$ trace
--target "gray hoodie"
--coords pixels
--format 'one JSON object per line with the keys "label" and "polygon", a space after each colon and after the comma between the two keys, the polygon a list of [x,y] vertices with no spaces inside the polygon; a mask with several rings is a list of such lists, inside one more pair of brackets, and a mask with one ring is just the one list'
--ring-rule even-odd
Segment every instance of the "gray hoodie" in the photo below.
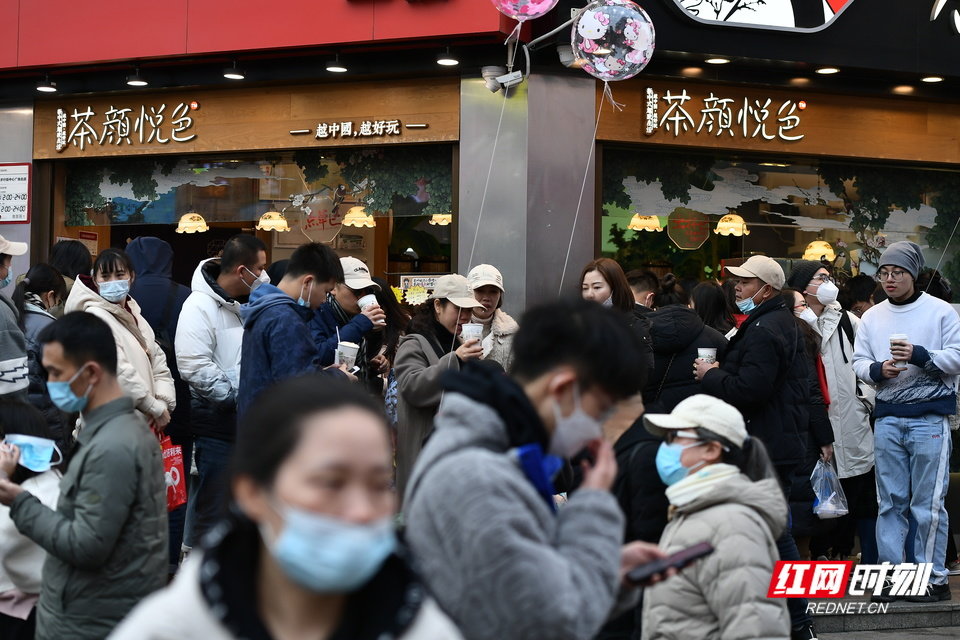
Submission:
{"label": "gray hoodie", "polygon": [[584,639],[594,637],[613,610],[618,594],[620,558],[624,521],[615,498],[609,492],[580,490],[555,514],[525,476],[509,451],[507,427],[495,410],[457,393],[447,392],[436,419],[435,430],[417,460],[406,492],[405,509],[408,542],[414,551],[428,587],[468,640],[540,639]]}
{"label": "gray hoodie", "polygon": [[13,304],[5,295],[0,294],[0,395],[15,397],[26,401],[29,383],[26,347],[24,335],[18,325],[17,314]]}

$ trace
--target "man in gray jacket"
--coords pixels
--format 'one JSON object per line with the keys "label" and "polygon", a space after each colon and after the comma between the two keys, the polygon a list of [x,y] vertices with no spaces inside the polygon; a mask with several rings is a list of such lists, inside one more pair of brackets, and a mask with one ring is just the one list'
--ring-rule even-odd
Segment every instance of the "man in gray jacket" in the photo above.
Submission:
{"label": "man in gray jacket", "polygon": [[64,411],[80,411],[82,424],[75,451],[61,482],[61,495],[55,512],[7,478],[22,453],[16,447],[0,452],[0,466],[6,474],[0,479],[0,503],[10,507],[10,514],[18,530],[48,552],[42,575],[42,588],[37,609],[37,640],[103,639],[141,599],[164,585],[167,567],[167,537],[164,471],[158,442],[134,408],[132,400],[123,395],[116,378],[116,346],[109,326],[93,315],[76,311],[51,324],[40,334],[51,399]]}
{"label": "man in gray jacket", "polygon": [[[18,324],[18,317],[14,304],[7,295],[0,293],[0,395],[21,398],[26,402],[29,383],[29,377],[25,337]],[[13,274],[11,268],[12,257],[25,254],[29,248],[26,243],[8,241],[0,235],[0,289],[8,287],[11,283]]]}
{"label": "man in gray jacket", "polygon": [[[432,434],[415,464],[405,495],[406,537],[420,564],[425,583],[468,640],[592,638],[615,609],[626,571],[662,555],[655,546],[643,542],[622,546],[624,518],[610,490],[617,470],[611,445],[601,440],[603,420],[616,402],[636,394],[645,375],[640,340],[616,312],[582,300],[557,302],[527,312],[514,339],[513,379],[483,363],[469,363],[443,380],[446,391]],[[584,465],[583,482],[564,507],[556,510],[552,480],[562,463],[587,447],[596,462]],[[635,604],[634,589],[624,589],[623,605]]]}

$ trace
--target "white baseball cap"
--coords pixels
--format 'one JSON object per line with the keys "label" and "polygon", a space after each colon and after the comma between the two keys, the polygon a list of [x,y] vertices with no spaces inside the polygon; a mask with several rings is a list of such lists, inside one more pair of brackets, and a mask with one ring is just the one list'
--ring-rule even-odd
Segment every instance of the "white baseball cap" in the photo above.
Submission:
{"label": "white baseball cap", "polygon": [[458,307],[463,308],[478,308],[483,306],[475,298],[467,278],[458,274],[450,274],[439,277],[430,296],[431,299],[446,299]]}
{"label": "white baseball cap", "polygon": [[681,401],[670,414],[644,414],[644,425],[649,432],[661,438],[665,436],[667,432],[701,427],[727,440],[738,447],[742,447],[748,435],[743,417],[735,407],[715,397],[703,394],[698,394]]}
{"label": "white baseball cap", "polygon": [[736,276],[747,278],[755,277],[767,284],[778,290],[783,290],[785,283],[785,276],[782,268],[776,261],[769,257],[756,255],[751,257],[739,267],[728,266],[724,268],[730,273]]}
{"label": "white baseball cap", "polygon": [[495,286],[505,293],[502,275],[500,271],[491,265],[487,264],[480,264],[471,269],[467,276],[472,290],[475,290],[481,287],[489,285]]}
{"label": "white baseball cap", "polygon": [[0,254],[5,254],[13,256],[19,256],[25,254],[28,250],[28,243],[10,241],[0,236]]}
{"label": "white baseball cap", "polygon": [[358,259],[353,257],[340,258],[342,268],[344,273],[344,282],[347,287],[356,291],[362,290],[373,287],[379,291],[382,287],[372,280],[369,269],[365,263]]}

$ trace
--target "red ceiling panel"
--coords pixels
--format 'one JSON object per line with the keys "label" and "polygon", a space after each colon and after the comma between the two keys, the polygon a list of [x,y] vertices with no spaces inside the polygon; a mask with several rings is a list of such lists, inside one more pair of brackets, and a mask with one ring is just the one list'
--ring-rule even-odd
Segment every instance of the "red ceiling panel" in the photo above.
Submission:
{"label": "red ceiling panel", "polygon": [[373,33],[374,0],[285,0],[270,2],[259,0],[189,0],[189,30],[187,46],[190,53],[200,53],[305,46],[334,43],[345,43],[372,40]]}
{"label": "red ceiling panel", "polygon": [[[374,27],[374,39],[383,40],[497,32],[501,30],[501,15],[489,0],[377,0]],[[510,30],[516,24],[511,21]]]}
{"label": "red ceiling panel", "polygon": [[188,0],[167,0],[161,3],[147,2],[119,2],[60,0],[25,0],[20,2],[18,66],[66,64],[70,63],[176,55],[182,55],[186,48],[186,10]]}
{"label": "red ceiling panel", "polygon": [[18,19],[19,11],[18,2],[9,2],[0,2],[0,68],[13,67],[17,66]]}

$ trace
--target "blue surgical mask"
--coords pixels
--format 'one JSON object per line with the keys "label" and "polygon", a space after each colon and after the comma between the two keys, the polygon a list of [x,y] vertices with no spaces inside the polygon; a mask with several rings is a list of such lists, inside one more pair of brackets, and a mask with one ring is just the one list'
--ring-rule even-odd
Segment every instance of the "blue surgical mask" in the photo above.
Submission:
{"label": "blue surgical mask", "polygon": [[[757,303],[753,300],[757,294],[753,294],[755,295],[745,300],[740,300],[736,302],[736,303],[742,314],[750,314],[757,307]],[[763,288],[762,286],[761,288],[757,293],[761,292]]]}
{"label": "blue surgical mask", "polygon": [[300,294],[296,303],[300,306],[310,308],[310,300],[314,283],[311,279],[307,292],[306,298],[304,298],[304,288],[302,285]]}
{"label": "blue surgical mask", "polygon": [[0,279],[0,289],[5,288],[11,284],[12,280],[12,271],[8,268],[8,273],[6,277]]}
{"label": "blue surgical mask", "polygon": [[697,442],[685,445],[675,443],[669,444],[665,442],[661,443],[656,456],[656,468],[661,479],[668,487],[682,480],[693,470],[703,465],[704,460],[689,468],[684,466],[681,461],[682,452],[686,449],[703,443]]}
{"label": "blue surgical mask", "polygon": [[88,401],[88,397],[93,386],[91,383],[82,397],[75,396],[71,386],[86,366],[86,364],[80,368],[70,380],[57,382],[47,380],[46,384],[51,401],[59,408],[63,411],[68,413],[81,412],[85,409]]}
{"label": "blue surgical mask", "polygon": [[284,505],[278,511],[283,518],[284,524],[279,536],[274,536],[261,525],[261,535],[270,552],[288,578],[303,587],[317,593],[347,593],[357,590],[372,578],[395,549],[397,543],[392,520],[388,518],[369,525],[352,524],[336,518]]}
{"label": "blue surgical mask", "polygon": [[110,302],[117,303],[125,299],[129,292],[130,284],[129,279],[122,279],[99,283],[99,293],[104,299]]}
{"label": "blue surgical mask", "polygon": [[[40,473],[47,471],[54,465],[62,462],[63,456],[53,440],[29,435],[10,433],[4,439],[4,444],[17,446],[20,450],[19,464],[32,471]],[[59,459],[55,462],[51,461],[55,450]]]}

